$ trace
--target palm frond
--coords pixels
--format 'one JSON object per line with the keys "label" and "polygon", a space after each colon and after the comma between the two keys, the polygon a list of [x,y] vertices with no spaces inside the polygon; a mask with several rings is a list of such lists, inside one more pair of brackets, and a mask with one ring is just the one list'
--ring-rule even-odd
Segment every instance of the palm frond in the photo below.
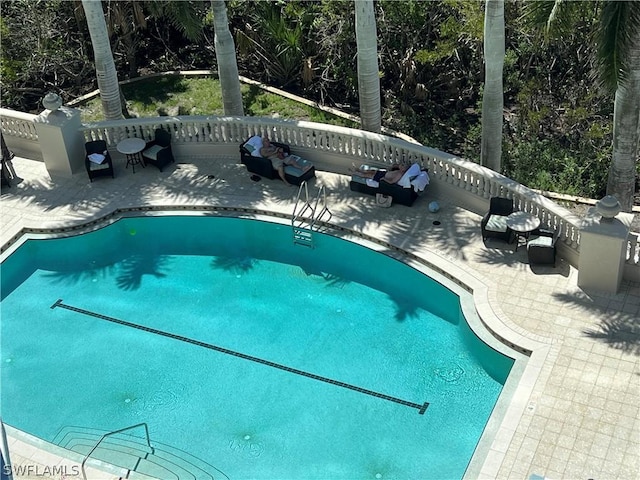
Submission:
{"label": "palm frond", "polygon": [[640,2],[634,1],[620,1],[610,0],[604,2],[600,17],[600,27],[596,31],[597,53],[597,65],[600,81],[603,87],[611,92],[615,91],[619,82],[626,82],[629,75],[627,60],[632,47],[638,48],[637,39],[640,34]]}
{"label": "palm frond", "polygon": [[254,44],[255,52],[262,58],[264,70],[272,80],[282,86],[292,82],[297,78],[304,64],[304,53],[303,49],[304,41],[303,30],[299,23],[293,22],[285,17],[279,4],[268,2],[257,2],[255,10],[251,16],[251,23],[257,34],[256,38],[246,37],[245,39],[251,39]]}
{"label": "palm frond", "polygon": [[522,19],[532,27],[543,30],[547,37],[559,37],[567,34],[571,32],[576,18],[576,14],[582,8],[581,3],[569,0],[529,0],[524,3]]}
{"label": "palm frond", "polygon": [[133,10],[133,15],[137,24],[143,29],[146,29],[147,21],[142,3],[138,2],[132,2]]}
{"label": "palm frond", "polygon": [[159,1],[155,0],[156,6],[160,7],[163,13],[169,20],[173,26],[185,35],[189,40],[196,41],[200,39],[203,34],[202,30],[205,14],[200,3],[191,1]]}

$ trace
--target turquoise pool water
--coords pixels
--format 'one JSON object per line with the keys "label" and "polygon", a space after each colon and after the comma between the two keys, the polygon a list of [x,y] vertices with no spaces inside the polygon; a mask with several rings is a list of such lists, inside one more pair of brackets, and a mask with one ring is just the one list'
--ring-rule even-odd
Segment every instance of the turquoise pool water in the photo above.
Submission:
{"label": "turquoise pool water", "polygon": [[68,426],[113,430],[146,421],[153,441],[184,450],[237,479],[462,478],[514,361],[481,343],[462,319],[458,297],[442,285],[402,263],[358,245],[326,235],[315,234],[316,249],[292,245],[291,227],[253,220],[214,217],[168,216],[123,219],[92,233],[63,239],[29,240],[3,262],[1,269],[2,414],[4,422],[51,442]]}

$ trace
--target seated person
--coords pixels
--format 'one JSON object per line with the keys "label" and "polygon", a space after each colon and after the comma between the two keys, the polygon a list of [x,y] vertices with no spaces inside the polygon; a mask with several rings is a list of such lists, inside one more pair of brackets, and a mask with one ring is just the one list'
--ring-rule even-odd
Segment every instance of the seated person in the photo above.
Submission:
{"label": "seated person", "polygon": [[288,156],[283,150],[283,149],[274,145],[269,140],[265,135],[262,139],[263,146],[260,150],[260,155],[270,160],[274,169],[277,170],[280,177],[287,185],[291,185],[286,179],[284,169],[284,165],[290,165],[301,170],[303,173],[309,170],[313,166],[309,165],[299,165],[297,162],[297,157],[293,156]]}
{"label": "seated person", "polygon": [[391,170],[370,168],[368,169],[357,168],[353,167],[349,169],[353,174],[361,177],[371,179],[376,182],[383,181],[387,183],[394,184],[398,182],[409,168],[411,165],[396,165],[398,164],[392,166]]}

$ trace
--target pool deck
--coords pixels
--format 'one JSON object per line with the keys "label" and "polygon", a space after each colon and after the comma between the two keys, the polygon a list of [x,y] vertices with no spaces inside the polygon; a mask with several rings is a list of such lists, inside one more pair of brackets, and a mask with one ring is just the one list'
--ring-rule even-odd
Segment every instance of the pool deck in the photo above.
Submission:
{"label": "pool deck", "polygon": [[[525,249],[495,241],[482,242],[479,216],[436,197],[442,210],[431,214],[426,207],[433,198],[428,191],[410,208],[398,205],[386,209],[375,206],[374,197],[349,192],[347,176],[318,171],[317,181],[309,187],[314,197],[320,183],[326,187],[329,208],[333,215],[331,223],[380,239],[452,272],[465,284],[480,284],[486,287],[486,302],[476,306],[481,316],[496,318],[487,322],[502,335],[538,345],[543,353],[524,374],[509,410],[475,476],[480,478],[529,479],[533,474],[552,479],[640,479],[640,282],[624,281],[617,295],[586,291],[577,287],[577,270],[560,259],[555,267],[529,267]],[[54,228],[79,224],[110,214],[117,209],[145,206],[230,207],[291,214],[298,190],[279,181],[251,181],[244,167],[234,158],[187,158],[161,172],[154,167],[125,170],[123,158],[114,157],[116,179],[102,178],[90,183],[84,171],[66,179],[50,180],[43,163],[17,157],[12,162],[21,181],[10,188],[3,187],[0,202],[1,233],[0,246],[12,240],[23,227]],[[37,448],[14,435],[9,431],[9,447],[13,464],[26,467],[16,478],[73,478],[73,469],[69,467],[66,476],[51,466],[70,464],[68,460]],[[90,478],[119,478],[115,475],[92,473]]]}

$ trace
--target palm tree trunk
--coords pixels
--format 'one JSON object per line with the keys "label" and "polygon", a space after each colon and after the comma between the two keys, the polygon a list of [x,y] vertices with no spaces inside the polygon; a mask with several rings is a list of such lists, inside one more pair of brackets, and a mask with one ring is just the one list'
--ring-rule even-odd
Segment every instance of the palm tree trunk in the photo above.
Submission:
{"label": "palm tree trunk", "polygon": [[376,19],[374,9],[373,0],[354,0],[355,8],[355,24],[357,49],[358,86],[362,129],[378,133],[381,131],[381,116],[380,83],[378,63]]}
{"label": "palm tree trunk", "polygon": [[498,172],[501,171],[503,114],[503,69],[505,49],[504,0],[487,0],[485,4],[484,39],[485,79],[483,96],[482,117],[481,164]]}
{"label": "palm tree trunk", "polygon": [[122,118],[122,111],[120,97],[120,91],[117,74],[108,36],[102,5],[100,0],[82,0],[83,7],[92,42],[94,52],[97,81],[104,113],[106,120],[114,120]]}
{"label": "palm tree trunk", "polygon": [[224,0],[212,0],[212,8],[214,19],[215,40],[214,40],[219,79],[221,88],[224,111],[225,115],[236,116],[242,116],[244,115],[234,40],[229,29],[226,6]]}
{"label": "palm tree trunk", "polygon": [[640,136],[640,29],[635,29],[635,39],[632,41],[625,60],[627,75],[618,81],[614,103],[613,136],[613,146],[612,159],[608,175],[607,194],[616,196],[623,211],[631,212],[634,199],[636,172],[636,163],[638,159],[638,152]]}

